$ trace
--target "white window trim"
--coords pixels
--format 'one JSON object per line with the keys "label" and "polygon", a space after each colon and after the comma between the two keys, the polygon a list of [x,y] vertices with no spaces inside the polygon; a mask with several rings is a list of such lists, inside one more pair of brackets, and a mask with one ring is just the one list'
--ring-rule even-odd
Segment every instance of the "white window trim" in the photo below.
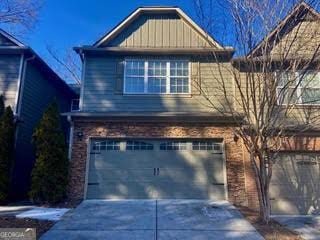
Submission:
{"label": "white window trim", "polygon": [[[297,103],[291,104],[288,105],[306,106],[320,106],[320,103],[303,103],[302,100],[302,89],[304,89],[304,87],[300,86],[298,86],[296,90],[297,98],[298,99]],[[284,102],[281,104],[279,101],[279,91],[284,87],[280,86],[277,86],[276,92],[278,101],[278,105],[282,105],[282,106],[289,104]],[[303,72],[301,71],[296,71],[294,72],[296,79],[296,84],[299,84],[300,78],[300,72]],[[320,73],[319,71],[315,71],[311,70],[306,72],[318,72],[319,75]],[[320,88],[311,88],[310,86],[310,89],[319,89],[320,92]],[[278,78],[278,72],[276,72],[276,78]],[[288,87],[291,88],[296,88],[296,86],[292,86],[294,87]]]}
{"label": "white window trim", "polygon": [[[76,112],[80,111],[80,99],[78,98],[76,99],[71,99],[71,112]],[[74,101],[78,101],[78,109],[77,110],[73,110],[74,102]]]}
{"label": "white window trim", "polygon": [[[189,59],[164,59],[144,58],[126,58],[124,61],[124,65],[123,84],[123,94],[128,95],[190,95],[191,93],[191,63]],[[170,90],[170,61],[187,61],[188,63],[188,92],[184,93],[171,93]],[[166,62],[166,72],[167,70],[166,79],[166,92],[164,93],[152,93],[148,92],[148,65],[150,61],[162,61]],[[142,93],[137,93],[127,92],[126,89],[126,80],[127,76],[126,73],[127,61],[144,61],[144,92]]]}

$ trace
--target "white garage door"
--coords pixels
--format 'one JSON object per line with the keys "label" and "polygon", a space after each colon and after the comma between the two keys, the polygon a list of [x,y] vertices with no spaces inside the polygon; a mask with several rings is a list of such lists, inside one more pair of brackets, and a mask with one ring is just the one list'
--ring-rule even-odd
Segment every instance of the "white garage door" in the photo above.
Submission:
{"label": "white garage door", "polygon": [[178,140],[147,140],[137,139],[131,140],[103,139],[105,140],[92,140],[88,174],[87,199],[143,199],[156,198],[163,199],[167,198],[188,199],[213,199],[218,200],[225,199],[225,184],[223,148],[221,143],[210,140],[196,140],[192,141]]}
{"label": "white garage door", "polygon": [[320,153],[282,153],[277,160],[276,164],[274,166],[273,175],[270,188],[272,210],[272,214],[312,214],[319,213],[320,207]]}

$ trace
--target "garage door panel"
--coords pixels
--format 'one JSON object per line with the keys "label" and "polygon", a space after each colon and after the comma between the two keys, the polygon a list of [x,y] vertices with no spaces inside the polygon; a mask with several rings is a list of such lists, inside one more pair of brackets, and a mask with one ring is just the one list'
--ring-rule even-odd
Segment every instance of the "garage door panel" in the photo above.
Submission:
{"label": "garage door panel", "polygon": [[109,182],[107,181],[102,184],[96,185],[89,185],[87,189],[87,198],[90,199],[125,199],[129,198],[134,199],[143,199],[154,198],[154,189],[155,187],[153,183],[148,181],[144,182],[143,181],[135,182],[129,182],[115,181]]}
{"label": "garage door panel", "polygon": [[315,153],[303,153],[299,154],[289,153],[282,153],[276,162],[273,168],[273,174],[270,187],[270,194],[272,206],[272,214],[312,214],[313,211],[320,208],[320,202],[317,200],[320,199],[320,172],[319,170],[320,166],[319,155]]}
{"label": "garage door panel", "polygon": [[279,198],[275,200],[271,200],[272,212],[272,214],[276,214],[283,215],[281,214],[288,215],[286,214],[294,215],[298,215],[302,214],[303,215],[307,215],[311,214],[315,211],[317,206],[314,206],[311,201],[310,203],[310,198],[306,198],[299,197],[295,198]]}
{"label": "garage door panel", "polygon": [[[139,152],[134,152],[136,153],[130,152],[112,151],[107,151],[105,152],[101,152],[103,153],[93,155],[90,162],[90,168],[112,168],[116,169],[117,168],[122,168],[125,164],[125,167],[132,168],[138,168],[142,166],[147,167],[153,168],[155,164],[153,158],[151,158],[152,154]],[[106,162],[105,159],[109,159]],[[127,160],[130,159],[130,161]]]}
{"label": "garage door panel", "polygon": [[92,181],[102,183],[109,181],[127,181],[131,180],[140,181],[152,181],[154,178],[154,170],[153,168],[133,169],[117,169],[103,168],[99,168],[97,169],[91,169],[89,172],[89,179]]}
{"label": "garage door panel", "polygon": [[[222,154],[215,154],[210,152],[206,152],[186,151],[158,151],[154,157],[154,161],[155,160],[158,167],[174,166],[178,166],[185,165],[187,164],[191,166],[208,167],[212,167],[213,162],[212,158],[216,159],[215,160],[214,162],[219,162],[223,163],[223,159]],[[198,160],[201,159],[200,161]]]}
{"label": "garage door panel", "polygon": [[[219,150],[213,147],[212,142],[207,144],[198,145],[198,149],[194,150],[192,141],[164,140],[105,140],[101,139],[102,144],[93,141],[92,150],[90,156],[88,177],[87,198],[91,199],[98,198],[177,198],[186,199],[190,198],[203,199],[212,199],[216,200],[225,199],[224,172],[224,159]],[[176,143],[181,144],[176,150]],[[166,147],[162,147],[164,142]]]}
{"label": "garage door panel", "polygon": [[[223,185],[217,186],[208,184],[200,183],[193,183],[165,181],[160,181],[156,183],[155,194],[156,198],[163,199],[168,199],[172,198],[181,199],[206,199],[225,200],[225,191]],[[170,185],[170,188],[166,187]]]}
{"label": "garage door panel", "polygon": [[224,179],[223,171],[217,169],[209,168],[211,169],[205,168],[195,168],[191,167],[189,168],[160,168],[159,171],[159,176],[156,177],[160,180],[159,181],[170,179],[173,181],[180,182],[187,182],[191,183],[195,182],[206,183],[210,182],[211,183],[222,183],[223,185]]}

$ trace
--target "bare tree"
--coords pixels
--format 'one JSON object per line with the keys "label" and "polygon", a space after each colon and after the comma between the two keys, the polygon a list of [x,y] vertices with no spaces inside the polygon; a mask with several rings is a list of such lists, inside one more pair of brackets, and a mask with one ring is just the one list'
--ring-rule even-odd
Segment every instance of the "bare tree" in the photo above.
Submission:
{"label": "bare tree", "polygon": [[41,6],[42,2],[41,0],[0,0],[0,25],[7,27],[11,29],[15,28],[26,29],[31,29],[33,26],[37,18],[38,12]]}
{"label": "bare tree", "polygon": [[[254,171],[257,190],[260,203],[260,217],[264,222],[269,223],[271,209],[269,189],[273,171],[273,165],[276,161],[283,146],[283,139],[293,139],[304,132],[314,130],[320,125],[319,108],[315,105],[320,104],[320,76],[319,71],[320,49],[320,14],[303,1],[287,0],[280,1],[266,0],[227,0],[219,2],[224,10],[228,11],[228,24],[235,36],[233,44],[236,48],[238,56],[229,64],[224,63],[214,52],[206,60],[215,63],[211,70],[211,75],[215,82],[215,86],[206,85],[203,80],[198,87],[206,100],[207,106],[225,116],[231,117],[235,123],[234,134],[241,139],[250,156],[250,162]],[[203,9],[199,7],[197,11],[199,16],[205,16]],[[317,2],[308,2],[316,7]],[[195,0],[199,6],[199,0]]]}
{"label": "bare tree", "polygon": [[47,50],[52,58],[54,59],[56,63],[57,63],[55,67],[58,73],[59,72],[60,73],[62,78],[66,81],[72,83],[80,84],[81,82],[81,64],[79,59],[74,52],[75,51],[68,51],[64,54],[59,53],[59,52],[52,47],[51,46],[47,46]]}

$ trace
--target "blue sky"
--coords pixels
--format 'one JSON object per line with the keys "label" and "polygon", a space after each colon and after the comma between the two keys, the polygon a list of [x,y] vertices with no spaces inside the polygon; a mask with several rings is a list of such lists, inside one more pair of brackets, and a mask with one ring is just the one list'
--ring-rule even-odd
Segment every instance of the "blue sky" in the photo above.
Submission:
{"label": "blue sky", "polygon": [[39,18],[34,28],[31,32],[27,32],[21,39],[24,43],[30,46],[51,65],[55,64],[48,53],[46,47],[51,46],[61,54],[75,46],[92,44],[139,6],[149,6],[160,5],[179,6],[189,15],[194,18],[195,16],[192,0],[90,0],[45,0],[42,8],[39,14]]}
{"label": "blue sky", "polygon": [[[33,48],[47,63],[61,74],[61,69],[47,51],[47,46],[52,47],[58,55],[63,56],[67,51],[71,51],[73,47],[83,45],[88,45],[92,44],[110,30],[139,6],[177,6],[183,9],[194,21],[199,23],[197,15],[194,7],[193,0],[42,0],[44,3],[39,13],[38,21],[33,29],[21,37],[17,37],[23,42]],[[219,42],[234,46],[235,40],[234,35],[230,30],[230,22],[226,13],[226,9],[221,9],[220,5],[214,7],[214,12],[207,12],[207,15],[213,16],[215,20],[215,24],[211,24],[214,28],[211,33]],[[211,0],[202,0],[207,3]]]}

